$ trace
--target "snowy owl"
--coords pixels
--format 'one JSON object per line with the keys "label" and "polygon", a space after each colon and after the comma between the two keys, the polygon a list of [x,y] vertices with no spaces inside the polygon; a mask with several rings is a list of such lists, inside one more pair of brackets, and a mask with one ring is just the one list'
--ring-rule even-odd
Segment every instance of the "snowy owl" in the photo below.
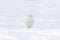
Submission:
{"label": "snowy owl", "polygon": [[33,21],[32,15],[29,15],[26,20],[26,27],[29,29],[32,27],[34,22]]}

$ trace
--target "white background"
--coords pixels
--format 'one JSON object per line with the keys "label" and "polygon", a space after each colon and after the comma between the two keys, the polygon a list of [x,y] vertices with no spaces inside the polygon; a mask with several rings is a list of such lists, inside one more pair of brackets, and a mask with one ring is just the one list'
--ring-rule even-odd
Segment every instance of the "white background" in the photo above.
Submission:
{"label": "white background", "polygon": [[[0,40],[60,40],[60,0],[0,0]],[[34,21],[34,25],[30,30],[26,29],[25,22],[26,16],[30,14],[34,15],[33,16]]]}

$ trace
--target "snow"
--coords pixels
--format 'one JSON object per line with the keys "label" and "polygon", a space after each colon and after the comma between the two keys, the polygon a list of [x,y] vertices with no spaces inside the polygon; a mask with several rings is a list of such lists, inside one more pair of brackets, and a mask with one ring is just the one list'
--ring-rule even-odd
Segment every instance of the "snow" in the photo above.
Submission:
{"label": "snow", "polygon": [[[60,40],[60,0],[0,0],[0,40]],[[31,14],[33,15],[34,23],[33,27],[31,29],[27,29],[25,23],[25,22],[27,15],[28,15]]]}

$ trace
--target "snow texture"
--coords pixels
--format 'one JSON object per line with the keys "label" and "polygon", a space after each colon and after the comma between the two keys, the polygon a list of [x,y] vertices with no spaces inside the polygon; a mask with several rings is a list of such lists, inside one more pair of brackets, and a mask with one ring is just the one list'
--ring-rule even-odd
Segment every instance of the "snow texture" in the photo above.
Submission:
{"label": "snow texture", "polygon": [[[0,0],[0,40],[60,40],[60,0]],[[31,14],[33,15],[34,23],[33,27],[31,29],[27,29],[25,23],[25,22],[27,15],[28,15]]]}

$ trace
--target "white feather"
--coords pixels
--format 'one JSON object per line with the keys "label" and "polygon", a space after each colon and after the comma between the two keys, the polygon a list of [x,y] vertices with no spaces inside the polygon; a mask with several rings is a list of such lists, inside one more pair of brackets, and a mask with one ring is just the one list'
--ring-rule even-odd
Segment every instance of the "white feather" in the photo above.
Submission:
{"label": "white feather", "polygon": [[33,25],[33,20],[32,15],[29,15],[27,18],[26,22],[26,26],[27,28],[31,28]]}

